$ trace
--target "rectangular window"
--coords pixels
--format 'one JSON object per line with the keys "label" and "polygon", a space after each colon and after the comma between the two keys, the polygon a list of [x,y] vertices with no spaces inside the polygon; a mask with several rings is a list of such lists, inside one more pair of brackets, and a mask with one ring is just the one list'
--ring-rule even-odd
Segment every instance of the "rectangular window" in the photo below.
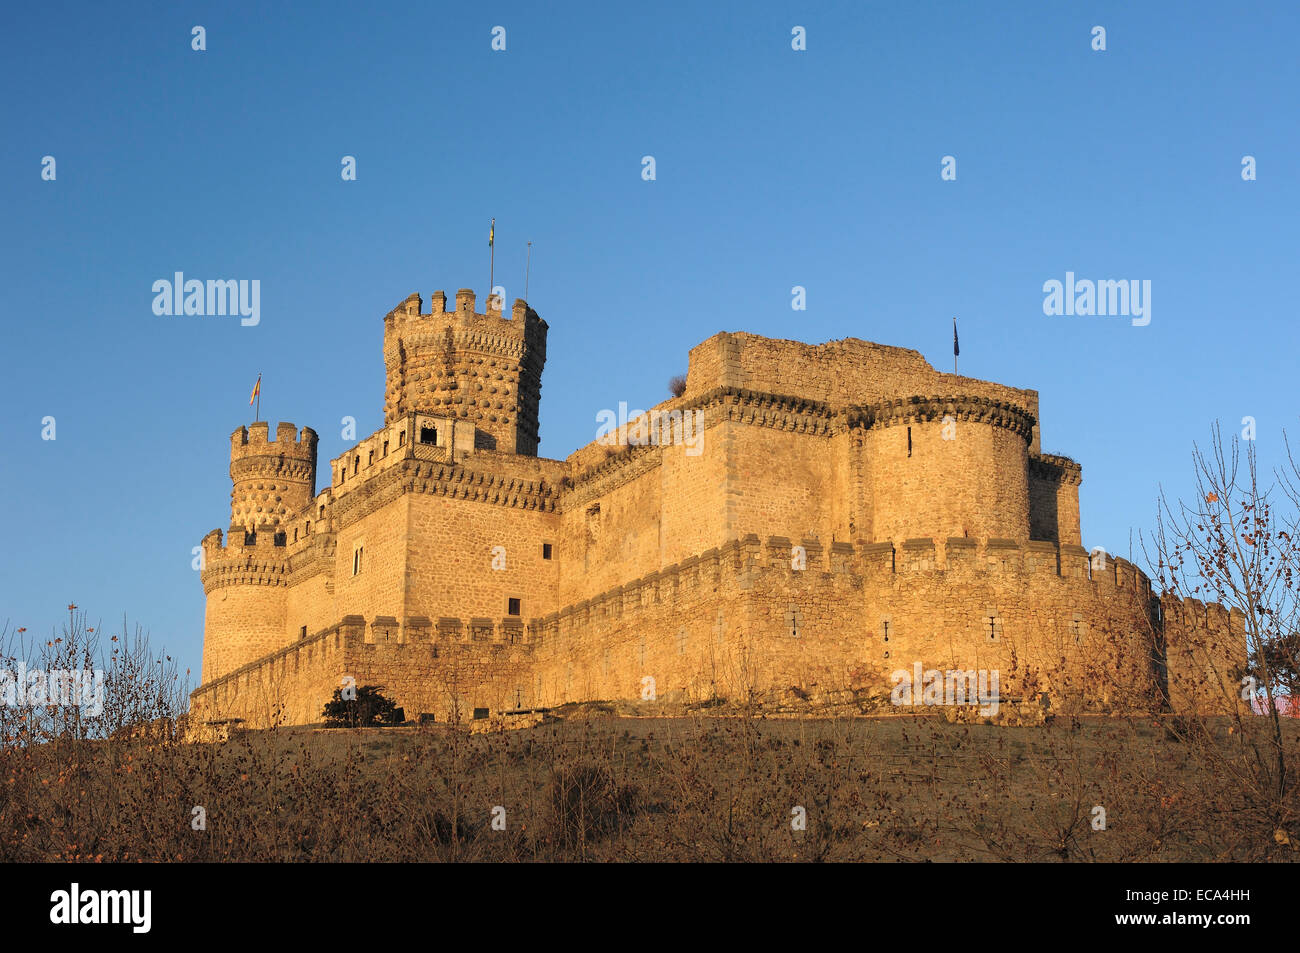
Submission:
{"label": "rectangular window", "polygon": [[374,461],[374,452],[372,449],[368,454],[368,466],[373,465]]}
{"label": "rectangular window", "polygon": [[508,598],[508,615],[513,616],[519,616],[521,608],[521,600],[518,598]]}
{"label": "rectangular window", "polygon": [[257,535],[255,531],[251,532],[245,532],[244,537],[244,546],[252,546],[256,544]]}
{"label": "rectangular window", "polygon": [[300,639],[307,639],[307,627],[308,626],[304,625],[300,627]]}
{"label": "rectangular window", "polygon": [[543,559],[548,560],[552,559],[552,543],[543,543]]}
{"label": "rectangular window", "polygon": [[399,447],[403,446],[404,442],[405,432],[401,431],[399,434],[399,439],[398,443]]}
{"label": "rectangular window", "polygon": [[273,541],[273,545],[277,547],[282,547],[286,546],[287,541],[285,532],[278,532],[274,534]]}
{"label": "rectangular window", "polygon": [[354,551],[354,555],[352,575],[357,575],[362,571],[363,555],[363,546],[357,546]]}
{"label": "rectangular window", "polygon": [[389,440],[384,440],[382,447],[382,456],[386,457],[389,451]]}
{"label": "rectangular window", "polygon": [[433,445],[437,445],[437,432],[436,428],[427,426],[421,426],[419,439],[421,444]]}

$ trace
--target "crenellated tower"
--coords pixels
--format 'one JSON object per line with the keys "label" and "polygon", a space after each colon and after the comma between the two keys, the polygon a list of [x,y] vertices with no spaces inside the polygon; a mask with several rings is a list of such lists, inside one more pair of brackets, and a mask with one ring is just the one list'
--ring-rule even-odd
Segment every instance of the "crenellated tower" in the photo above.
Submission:
{"label": "crenellated tower", "polygon": [[291,422],[278,423],[275,441],[269,441],[269,425],[265,421],[237,429],[231,436],[230,474],[232,482],[230,532],[254,533],[261,529],[275,532],[281,524],[307,507],[315,493],[318,434],[306,426],[299,432]]}
{"label": "crenellated tower", "polygon": [[293,423],[280,422],[271,441],[268,422],[258,422],[232,432],[230,453],[231,513],[228,535],[216,529],[204,537],[201,577],[206,595],[203,679],[209,682],[281,647],[287,639],[288,523],[303,512],[309,512],[314,493],[318,435],[309,428],[297,429]]}
{"label": "crenellated tower", "polygon": [[539,441],[539,407],[542,371],[545,361],[547,325],[522,299],[516,299],[509,319],[503,316],[499,299],[489,297],[483,313],[476,312],[475,292],[464,288],[456,292],[453,310],[448,311],[446,295],[440,290],[432,295],[430,312],[422,314],[422,298],[414,293],[384,318],[384,354],[386,369],[385,424],[417,411],[472,421],[476,429],[475,445],[479,448],[535,457]]}

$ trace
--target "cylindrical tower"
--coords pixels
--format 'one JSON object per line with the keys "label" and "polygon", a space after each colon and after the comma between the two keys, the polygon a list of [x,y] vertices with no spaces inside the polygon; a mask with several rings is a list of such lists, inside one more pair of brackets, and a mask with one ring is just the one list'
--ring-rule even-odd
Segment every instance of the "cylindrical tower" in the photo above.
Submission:
{"label": "cylindrical tower", "polygon": [[308,508],[314,496],[318,435],[308,427],[298,431],[293,423],[279,423],[274,441],[269,441],[269,423],[261,422],[237,429],[231,436],[231,515],[229,531],[223,543],[220,531],[214,531],[204,538],[202,580],[206,595],[202,681],[210,682],[282,647],[289,639],[286,618],[287,543],[281,527],[298,513]]}
{"label": "cylindrical tower", "polygon": [[1029,539],[1028,447],[1035,421],[1024,409],[999,400],[959,397],[911,397],[862,408],[851,415],[850,425],[864,428],[862,450],[871,503],[871,539],[879,542],[923,538],[944,539],[951,537]]}
{"label": "cylindrical tower", "polygon": [[475,293],[463,288],[456,293],[454,309],[448,312],[443,291],[433,293],[430,313],[422,315],[420,295],[412,295],[384,318],[384,353],[386,369],[385,424],[416,411],[474,422],[477,448],[535,456],[539,440],[538,408],[545,355],[547,324],[521,299],[516,299],[509,319],[502,316],[500,301],[490,298],[484,314],[475,312]]}
{"label": "cylindrical tower", "polygon": [[297,432],[294,424],[286,422],[278,424],[274,443],[268,440],[268,422],[259,422],[246,427],[241,427],[232,434],[230,474],[232,482],[230,530],[252,533],[264,528],[273,532],[284,522],[307,507],[315,495],[317,436],[309,427]]}

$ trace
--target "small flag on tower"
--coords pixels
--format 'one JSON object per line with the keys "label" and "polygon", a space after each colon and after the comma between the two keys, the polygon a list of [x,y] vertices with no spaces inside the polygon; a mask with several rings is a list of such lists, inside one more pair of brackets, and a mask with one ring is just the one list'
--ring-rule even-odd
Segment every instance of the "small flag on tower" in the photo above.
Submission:
{"label": "small flag on tower", "polygon": [[495,219],[493,218],[491,222],[489,236],[489,246],[492,247],[494,246],[494,231]]}
{"label": "small flag on tower", "polygon": [[260,394],[260,382],[261,376],[260,373],[250,397],[249,405],[252,406]]}
{"label": "small flag on tower", "polygon": [[954,357],[959,356],[959,347],[957,327],[957,320],[954,316],[953,323],[953,329],[954,339],[953,343],[954,351]]}

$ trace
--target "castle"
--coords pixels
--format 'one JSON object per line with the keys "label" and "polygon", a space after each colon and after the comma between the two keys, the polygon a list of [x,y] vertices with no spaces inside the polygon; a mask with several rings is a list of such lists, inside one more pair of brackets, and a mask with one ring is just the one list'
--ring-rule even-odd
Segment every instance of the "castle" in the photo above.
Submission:
{"label": "castle", "polygon": [[1000,671],[1002,694],[1070,711],[1214,711],[1231,705],[1244,648],[1239,616],[1218,606],[1157,596],[1146,576],[1127,560],[1087,553],[1080,541],[1079,463],[1041,451],[1037,392],[937,371],[915,351],[849,339],[814,346],[742,333],[718,333],[691,349],[685,392],[619,425],[562,461],[538,457],[540,392],[548,325],[521,299],[507,318],[495,297],[479,313],[473,291],[459,290],[451,307],[438,291],[428,312],[413,294],[382,321],[386,381],[383,426],[335,459],[317,491],[317,435],[291,424],[242,426],[232,434],[230,526],[203,537],[201,578],[206,597],[202,684],[191,695],[192,717],[207,721],[314,723],[343,678],[382,686],[410,716],[458,721],[583,700],[826,702],[887,697],[897,670]]}

